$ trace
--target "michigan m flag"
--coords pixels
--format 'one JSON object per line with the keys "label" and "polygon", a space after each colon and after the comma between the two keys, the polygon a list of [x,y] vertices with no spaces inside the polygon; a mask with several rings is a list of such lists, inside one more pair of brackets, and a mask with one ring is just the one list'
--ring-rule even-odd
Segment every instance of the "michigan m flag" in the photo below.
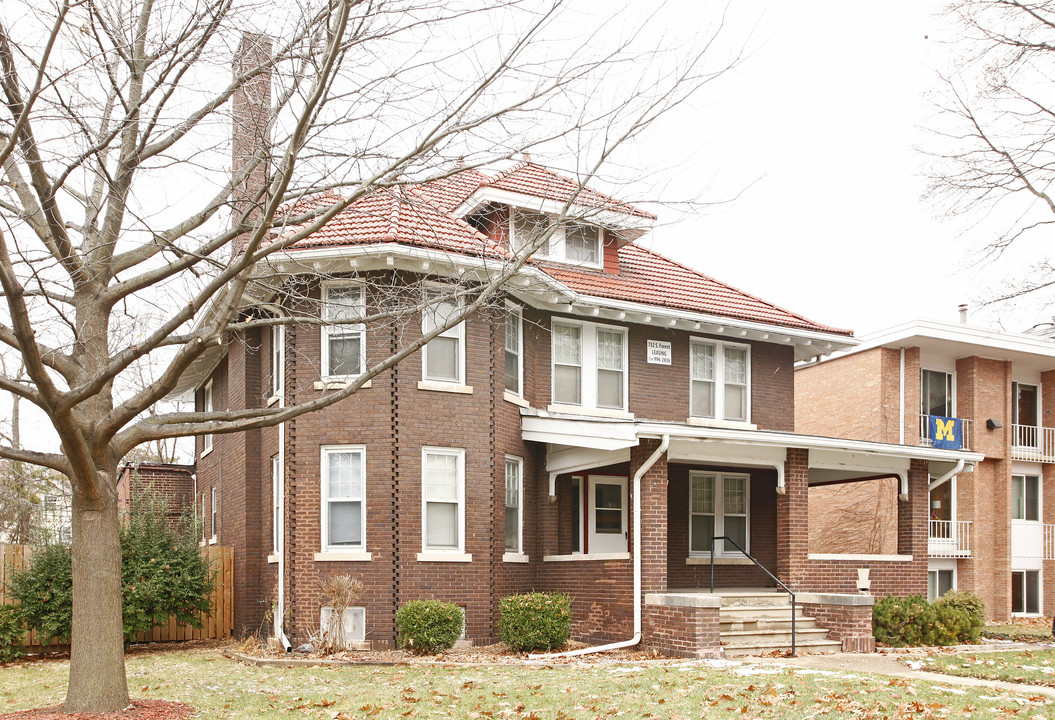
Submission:
{"label": "michigan m flag", "polygon": [[963,449],[962,419],[957,418],[951,418],[936,416],[929,416],[929,435],[932,447],[946,449]]}

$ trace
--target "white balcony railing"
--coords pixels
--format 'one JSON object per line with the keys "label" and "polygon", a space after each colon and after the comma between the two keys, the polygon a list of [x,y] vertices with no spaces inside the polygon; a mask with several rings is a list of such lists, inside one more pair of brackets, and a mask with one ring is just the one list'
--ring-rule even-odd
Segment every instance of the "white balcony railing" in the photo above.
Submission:
{"label": "white balcony railing", "polygon": [[[930,436],[930,415],[920,415],[920,430],[921,444],[928,446],[932,445],[932,439]],[[962,435],[962,450],[970,450],[970,437],[971,421],[968,419],[961,419]]]}
{"label": "white balcony railing", "polygon": [[1014,424],[1012,428],[1012,459],[1017,460],[1041,462],[1055,462],[1055,428],[1051,428]]}
{"label": "white balcony railing", "polygon": [[928,552],[931,558],[962,558],[971,557],[971,521],[929,520]]}
{"label": "white balcony railing", "polygon": [[1055,560],[1055,524],[1044,524],[1044,560]]}

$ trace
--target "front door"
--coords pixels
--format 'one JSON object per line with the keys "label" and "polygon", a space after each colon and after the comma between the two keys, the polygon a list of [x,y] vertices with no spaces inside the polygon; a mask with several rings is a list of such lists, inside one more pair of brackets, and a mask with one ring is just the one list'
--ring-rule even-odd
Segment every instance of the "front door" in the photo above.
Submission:
{"label": "front door", "polygon": [[608,476],[590,476],[588,491],[588,554],[609,553],[625,553],[628,549],[628,481],[626,477]]}

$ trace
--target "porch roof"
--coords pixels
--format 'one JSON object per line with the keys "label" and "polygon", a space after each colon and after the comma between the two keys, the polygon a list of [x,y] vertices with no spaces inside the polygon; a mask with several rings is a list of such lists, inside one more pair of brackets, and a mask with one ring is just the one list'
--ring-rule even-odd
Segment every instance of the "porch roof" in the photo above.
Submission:
{"label": "porch roof", "polygon": [[927,460],[931,475],[944,476],[955,471],[969,471],[985,457],[981,454],[967,451],[842,439],[777,431],[724,427],[708,427],[679,423],[570,416],[525,409],[521,411],[523,439],[548,443],[547,470],[554,479],[557,474],[580,471],[629,460],[630,449],[645,439],[671,438],[667,456],[669,461],[775,468],[778,479],[778,492],[782,491],[784,466],[788,447],[809,450],[809,483],[816,484],[862,480],[875,477],[899,477],[903,496],[906,492],[909,464],[912,459]]}

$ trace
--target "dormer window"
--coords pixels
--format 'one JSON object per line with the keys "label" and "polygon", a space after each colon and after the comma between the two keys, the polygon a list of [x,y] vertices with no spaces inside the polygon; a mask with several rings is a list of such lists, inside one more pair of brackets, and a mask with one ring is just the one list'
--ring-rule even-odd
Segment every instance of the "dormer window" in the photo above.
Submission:
{"label": "dormer window", "polygon": [[599,227],[575,222],[566,222],[555,225],[555,218],[545,214],[517,209],[513,211],[513,248],[519,251],[535,244],[545,237],[533,254],[536,258],[565,263],[597,267],[601,267],[601,233]]}

